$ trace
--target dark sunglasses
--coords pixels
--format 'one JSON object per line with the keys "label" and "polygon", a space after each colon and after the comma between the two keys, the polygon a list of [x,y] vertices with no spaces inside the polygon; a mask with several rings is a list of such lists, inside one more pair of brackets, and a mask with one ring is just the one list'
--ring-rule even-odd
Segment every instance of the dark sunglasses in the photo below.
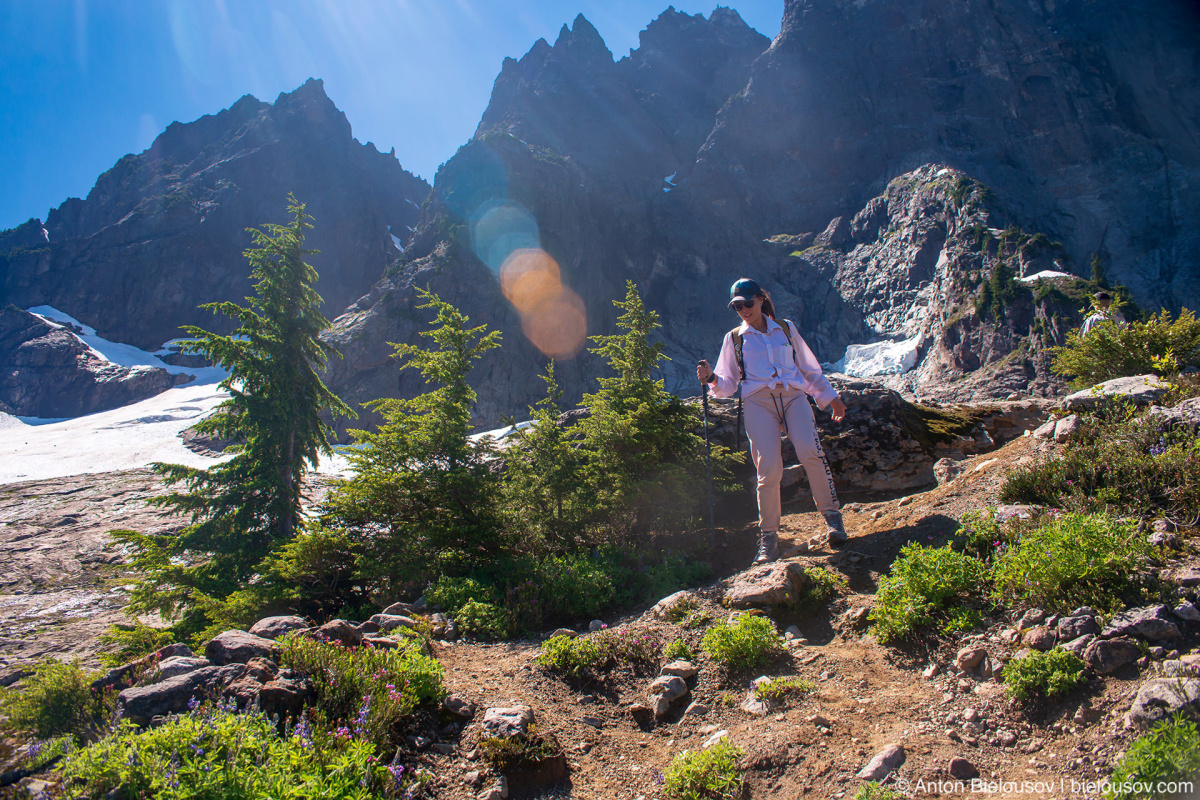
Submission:
{"label": "dark sunglasses", "polygon": [[752,298],[749,302],[735,301],[732,303],[732,307],[735,311],[739,312],[744,309],[753,308],[756,301]]}

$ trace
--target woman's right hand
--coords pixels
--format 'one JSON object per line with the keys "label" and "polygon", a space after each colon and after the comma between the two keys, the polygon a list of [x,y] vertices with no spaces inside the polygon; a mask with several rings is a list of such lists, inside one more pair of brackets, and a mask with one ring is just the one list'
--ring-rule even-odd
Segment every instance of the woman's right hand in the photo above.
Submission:
{"label": "woman's right hand", "polygon": [[696,370],[697,379],[703,384],[708,382],[710,377],[713,373],[713,371],[706,360],[700,360]]}

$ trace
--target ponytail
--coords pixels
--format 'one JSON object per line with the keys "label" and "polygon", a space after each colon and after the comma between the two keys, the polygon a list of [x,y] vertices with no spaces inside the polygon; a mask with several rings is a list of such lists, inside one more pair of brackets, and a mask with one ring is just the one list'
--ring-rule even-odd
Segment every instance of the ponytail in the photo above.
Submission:
{"label": "ponytail", "polygon": [[762,300],[762,310],[763,314],[775,321],[775,310],[769,293],[764,289],[761,294]]}

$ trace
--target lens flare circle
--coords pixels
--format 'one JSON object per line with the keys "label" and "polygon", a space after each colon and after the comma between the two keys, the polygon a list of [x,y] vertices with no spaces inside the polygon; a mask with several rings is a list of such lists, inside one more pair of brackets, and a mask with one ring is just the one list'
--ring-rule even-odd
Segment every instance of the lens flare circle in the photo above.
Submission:
{"label": "lens flare circle", "polygon": [[562,292],[561,273],[557,262],[547,253],[539,248],[527,248],[515,251],[506,259],[500,270],[500,281],[503,294],[521,315],[535,311],[538,305]]}
{"label": "lens flare circle", "polygon": [[525,337],[545,355],[560,360],[572,358],[581,350],[586,340],[587,332],[586,310],[582,298],[568,287],[560,286],[561,291],[557,295],[544,299],[537,309],[522,315],[522,327]]}
{"label": "lens flare circle", "polygon": [[498,272],[514,251],[540,248],[540,235],[537,223],[532,214],[514,200],[491,200],[484,204],[472,218],[470,231],[473,251],[493,272]]}

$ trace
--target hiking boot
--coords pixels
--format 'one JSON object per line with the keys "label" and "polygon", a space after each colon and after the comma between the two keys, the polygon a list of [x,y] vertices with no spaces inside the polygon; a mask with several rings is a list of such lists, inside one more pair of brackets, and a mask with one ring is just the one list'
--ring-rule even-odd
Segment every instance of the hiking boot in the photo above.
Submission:
{"label": "hiking boot", "polygon": [[826,532],[829,542],[832,546],[839,546],[847,542],[848,538],[840,511],[833,511],[824,513],[826,524]]}
{"label": "hiking boot", "polygon": [[752,564],[756,565],[762,564],[774,561],[778,558],[778,537],[776,532],[760,532],[758,543],[758,552]]}

